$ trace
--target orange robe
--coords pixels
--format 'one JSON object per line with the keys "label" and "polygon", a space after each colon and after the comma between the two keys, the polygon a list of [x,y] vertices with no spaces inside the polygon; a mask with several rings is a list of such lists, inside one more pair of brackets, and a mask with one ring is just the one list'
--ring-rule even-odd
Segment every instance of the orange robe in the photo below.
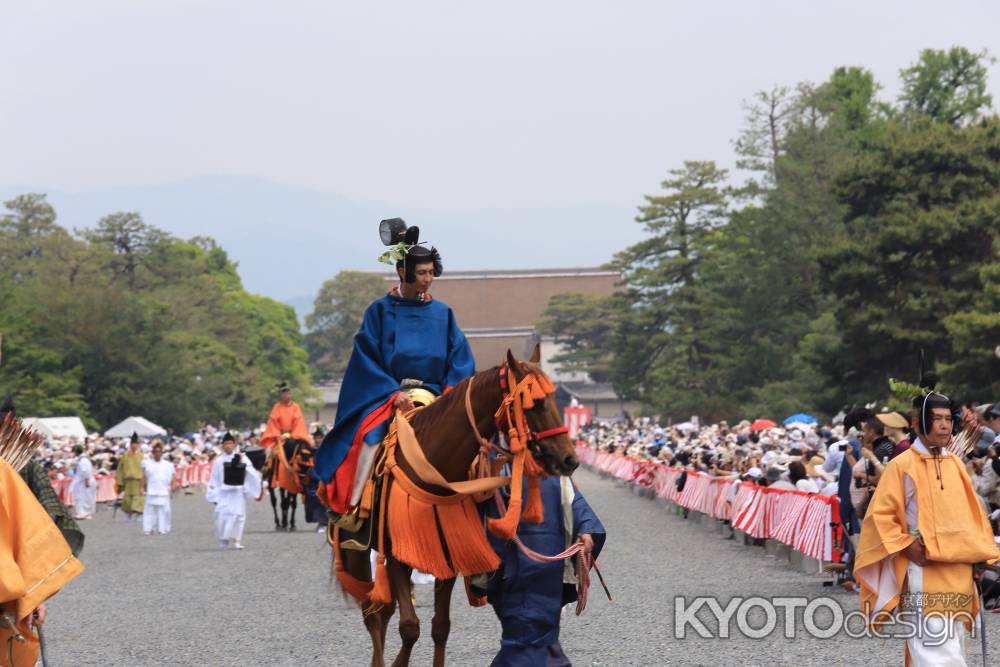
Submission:
{"label": "orange robe", "polygon": [[14,616],[17,629],[25,638],[25,642],[11,641],[12,656],[7,655],[8,640],[12,634],[10,629],[0,629],[0,667],[11,667],[11,656],[15,666],[34,665],[39,653],[38,638],[29,622],[30,616],[37,607],[83,571],[83,566],[72,554],[70,548],[57,527],[20,477],[6,462],[0,459],[0,614]]}
{"label": "orange robe", "polygon": [[862,527],[854,571],[855,578],[861,584],[861,609],[870,615],[883,614],[879,623],[898,607],[904,592],[909,561],[901,552],[918,538],[912,532],[906,510],[907,476],[915,496],[917,529],[924,542],[929,563],[923,567],[922,593],[928,594],[924,607],[927,611],[960,614],[962,619],[974,617],[979,611],[979,600],[974,585],[972,564],[995,561],[1000,555],[988,519],[979,502],[963,463],[959,458],[947,451],[937,459],[912,447],[891,461],[885,469],[870,504]]}
{"label": "orange robe", "polygon": [[[313,444],[300,408],[294,401],[289,404],[279,401],[273,406],[264,432],[261,438],[261,446],[268,448],[273,447],[278,441],[281,436],[304,441],[309,444]],[[276,485],[293,493],[299,493],[303,491],[300,487],[298,480],[286,464],[281,462],[282,456],[274,467],[274,473],[277,477]]]}
{"label": "orange robe", "polygon": [[289,404],[279,401],[273,406],[264,432],[261,438],[261,445],[267,448],[272,447],[280,436],[286,434],[292,438],[301,440],[311,443],[311,439],[300,408],[294,401]]}

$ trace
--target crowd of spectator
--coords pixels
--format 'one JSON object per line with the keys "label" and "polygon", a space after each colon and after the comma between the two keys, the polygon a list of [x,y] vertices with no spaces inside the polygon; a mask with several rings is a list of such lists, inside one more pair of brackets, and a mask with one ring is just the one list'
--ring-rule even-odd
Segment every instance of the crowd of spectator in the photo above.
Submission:
{"label": "crowd of spectator", "polygon": [[[886,466],[915,440],[910,413],[857,408],[824,423],[802,414],[781,425],[765,420],[700,424],[697,420],[668,426],[647,418],[592,422],[580,429],[579,438],[591,447],[643,460],[653,460],[676,468],[749,482],[776,489],[795,490],[838,497],[848,556],[841,583],[851,588],[851,557],[865,512]],[[1000,403],[963,407],[962,423],[968,445],[954,452],[962,457],[974,488],[997,534],[1000,530]]]}
{"label": "crowd of spectator", "polygon": [[[129,447],[130,438],[106,438],[95,433],[81,440],[76,438],[47,438],[44,445],[36,452],[35,458],[45,469],[53,482],[72,476],[80,458],[85,455],[91,460],[96,475],[114,475],[120,460]],[[192,486],[184,472],[187,468],[201,464],[210,464],[222,451],[221,440],[227,429],[223,421],[216,425],[207,423],[197,432],[183,434],[141,438],[140,450],[148,456],[153,446],[160,443],[163,450],[163,458],[173,464],[178,472],[179,483],[189,494]],[[245,449],[259,447],[259,429],[255,431],[233,431],[239,447]]]}

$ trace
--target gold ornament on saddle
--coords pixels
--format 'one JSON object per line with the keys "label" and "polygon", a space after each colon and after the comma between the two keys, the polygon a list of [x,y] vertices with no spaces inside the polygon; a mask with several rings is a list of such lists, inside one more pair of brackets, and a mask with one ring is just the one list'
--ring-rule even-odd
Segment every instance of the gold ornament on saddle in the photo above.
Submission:
{"label": "gold ornament on saddle", "polygon": [[404,379],[400,386],[402,393],[406,394],[412,403],[418,407],[425,407],[432,404],[438,398],[435,394],[424,387],[424,383],[420,380],[412,379]]}

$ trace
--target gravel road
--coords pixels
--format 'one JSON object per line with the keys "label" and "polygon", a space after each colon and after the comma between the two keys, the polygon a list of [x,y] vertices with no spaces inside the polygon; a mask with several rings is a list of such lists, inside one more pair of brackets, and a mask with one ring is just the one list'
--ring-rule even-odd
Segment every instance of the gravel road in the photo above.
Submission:
{"label": "gravel road", "polygon": [[[173,503],[173,532],[166,536],[143,536],[139,524],[114,521],[108,508],[83,525],[88,538],[82,558],[87,570],[51,601],[47,633],[51,667],[178,665],[322,665],[326,667],[364,667],[370,659],[370,643],[357,608],[346,602],[329,579],[329,551],[322,536],[302,525],[297,533],[274,533],[269,503],[250,503],[244,551],[220,550],[212,536],[212,506],[200,495],[178,495]],[[779,611],[776,630],[764,639],[750,639],[734,631],[731,638],[700,638],[690,623],[682,640],[675,635],[675,597],[717,596],[723,609],[733,597],[828,596],[847,612],[857,609],[857,596],[822,585],[824,578],[795,571],[783,559],[764,555],[764,550],[723,539],[718,530],[678,516],[657,502],[636,496],[629,489],[581,470],[574,478],[609,530],[608,544],[599,562],[616,600],[608,603],[595,580],[586,614],[563,618],[562,645],[577,667],[633,665],[818,665],[902,664],[902,641],[837,635],[829,639],[808,638],[798,609],[794,639],[784,637],[784,611]],[[500,628],[490,608],[471,609],[458,589],[454,599],[449,664],[466,667],[488,665],[498,647]],[[411,664],[431,664],[430,618],[432,614],[432,587],[418,586],[417,597],[423,632]],[[969,642],[969,665],[981,664],[978,639]],[[1000,637],[1000,614],[987,615],[991,637]],[[400,642],[394,628],[390,633],[386,656],[393,657]],[[768,619],[756,608],[748,616],[757,629]],[[697,615],[711,631],[717,630],[704,607]],[[820,628],[828,627],[830,615],[821,611],[815,618]]]}

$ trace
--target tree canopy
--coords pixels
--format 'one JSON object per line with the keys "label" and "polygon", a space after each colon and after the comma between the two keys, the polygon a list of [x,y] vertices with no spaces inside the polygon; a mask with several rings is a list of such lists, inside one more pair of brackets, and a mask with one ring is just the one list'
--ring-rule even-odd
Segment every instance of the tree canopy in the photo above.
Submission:
{"label": "tree canopy", "polygon": [[642,401],[645,412],[684,420],[694,413],[710,418],[781,417],[804,409],[830,415],[848,403],[889,400],[888,377],[916,380],[918,351],[923,349],[942,374],[945,387],[962,399],[1000,400],[1000,287],[1000,117],[987,114],[992,100],[986,92],[987,55],[958,47],[945,51],[924,50],[916,63],[901,72],[902,94],[896,105],[878,99],[879,83],[862,67],[837,67],[825,82],[775,86],[745,103],[746,126],[734,143],[743,182],[733,182],[710,161],[687,161],[661,184],[661,191],[646,197],[636,218],[648,237],[615,255],[610,265],[622,271],[621,293],[603,299],[563,294],[552,301],[540,327],[568,346],[562,364],[612,382],[620,395]]}
{"label": "tree canopy", "polygon": [[105,427],[136,413],[176,430],[192,429],[205,420],[222,418],[237,425],[263,422],[274,399],[273,385],[283,380],[309,393],[309,372],[293,308],[246,292],[226,252],[205,236],[184,241],[145,223],[137,212],[119,212],[103,217],[92,227],[73,234],[56,224],[56,213],[42,194],[25,194],[5,203],[6,211],[0,218],[0,331],[3,335],[3,357],[0,366],[0,395],[12,394],[21,414],[47,416],[71,414],[83,416],[91,427]]}

